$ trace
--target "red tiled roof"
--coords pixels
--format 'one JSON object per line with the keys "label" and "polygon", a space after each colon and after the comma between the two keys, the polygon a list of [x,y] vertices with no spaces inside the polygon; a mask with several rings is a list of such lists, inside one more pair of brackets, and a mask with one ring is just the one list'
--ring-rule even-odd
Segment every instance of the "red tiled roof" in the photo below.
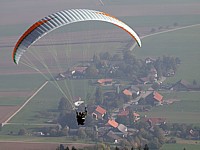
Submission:
{"label": "red tiled roof", "polygon": [[134,112],[134,114],[133,112],[134,117],[139,117],[140,115],[139,114]]}
{"label": "red tiled roof", "polygon": [[96,109],[95,109],[98,113],[102,114],[102,115],[106,113],[106,110],[103,108],[99,106],[98,105]]}
{"label": "red tiled roof", "polygon": [[154,95],[154,99],[160,102],[162,101],[163,98],[164,97],[157,92],[155,90],[153,94]]}
{"label": "red tiled roof", "polygon": [[118,116],[126,116],[130,113],[129,112],[128,110],[122,110],[124,111],[120,111],[118,114]]}
{"label": "red tiled roof", "polygon": [[117,128],[119,124],[114,120],[110,119],[109,121],[108,119],[108,124],[114,127],[115,128]]}
{"label": "red tiled roof", "polygon": [[128,96],[132,96],[132,92],[126,89],[123,91],[124,94]]}
{"label": "red tiled roof", "polygon": [[104,83],[108,82],[112,82],[112,79],[99,79],[97,82],[101,84]]}
{"label": "red tiled roof", "polygon": [[73,70],[79,72],[83,73],[88,67],[84,67],[78,66],[76,67],[74,67]]}
{"label": "red tiled roof", "polygon": [[146,118],[146,122],[147,121],[151,122],[152,125],[154,125],[165,122],[167,120],[164,118]]}

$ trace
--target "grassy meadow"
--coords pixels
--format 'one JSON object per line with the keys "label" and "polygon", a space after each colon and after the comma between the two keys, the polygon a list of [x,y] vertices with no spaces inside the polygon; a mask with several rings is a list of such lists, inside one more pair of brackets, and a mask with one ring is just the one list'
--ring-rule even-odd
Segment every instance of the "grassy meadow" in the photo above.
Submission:
{"label": "grassy meadow", "polygon": [[197,144],[164,144],[164,146],[160,149],[163,150],[183,150],[185,148],[187,150],[199,150],[200,144],[199,143]]}
{"label": "grassy meadow", "polygon": [[[11,121],[13,123],[26,123],[35,124],[44,123],[44,122],[55,118],[58,114],[57,107],[58,109],[59,100],[63,97],[65,97],[61,92],[60,90],[56,88],[55,83],[56,82],[49,82],[32,100],[28,103],[26,107],[17,114]],[[73,103],[73,98],[79,97],[79,96],[83,98],[86,97],[87,93],[93,93],[95,89],[88,85],[88,80],[74,80],[72,81],[67,81],[65,85],[64,81],[59,81],[58,83],[59,85],[63,90],[66,94],[66,96],[69,99],[70,103]],[[44,116],[39,114],[43,114],[44,112]],[[46,114],[47,111],[47,115],[45,115]]]}
{"label": "grassy meadow", "polygon": [[[149,37],[143,39],[143,47],[140,49],[137,48],[135,51],[135,55],[141,57],[148,57],[146,56],[157,57],[167,55],[179,57],[181,60],[181,64],[175,76],[166,80],[166,82],[173,82],[178,80],[183,79],[190,81],[196,80],[200,82],[200,71],[196,68],[200,67],[198,62],[199,58],[198,43],[199,35],[199,27],[191,27],[193,28],[184,29],[162,34]],[[198,108],[200,104],[200,92],[178,92],[176,93],[163,93],[165,99],[169,99],[171,98],[176,99],[181,101],[176,102],[172,105],[167,106],[157,107],[150,111],[147,116],[162,117],[167,118],[170,122],[187,123],[191,123],[200,124],[200,120],[197,119],[200,112]],[[44,118],[37,119],[33,119],[39,111],[49,110],[57,108],[58,104],[58,100],[62,97],[60,92],[52,85],[48,84],[44,89],[40,91],[22,111],[14,118],[13,118],[12,122],[27,122],[42,123]],[[75,81],[66,84],[69,86],[71,86],[72,92],[74,96],[79,96],[75,93],[87,93],[86,90],[88,86],[87,83],[80,83],[80,81],[73,80]],[[65,84],[61,82],[62,86]]]}
{"label": "grassy meadow", "polygon": [[161,93],[164,97],[164,99],[173,99],[177,100],[177,101],[170,105],[167,105],[155,107],[150,111],[145,113],[142,113],[140,114],[147,115],[147,117],[161,117],[166,118],[168,122],[173,123],[179,123],[194,124],[199,126],[200,125],[200,121],[199,116],[200,112],[199,108],[200,102],[199,96],[200,98],[200,92],[171,92],[167,93]]}
{"label": "grassy meadow", "polygon": [[138,56],[141,57],[145,57],[149,56],[153,58],[158,57],[162,57],[163,55],[170,56],[179,57],[181,61],[181,64],[175,76],[167,79],[166,82],[175,81],[182,79],[190,81],[190,82],[194,80],[200,81],[200,70],[197,68],[200,68],[199,57],[200,53],[199,48],[199,40],[200,26],[196,26],[198,27],[193,27],[189,28],[161,34],[149,37],[143,39],[143,46],[141,49],[137,49],[135,53],[137,57]]}

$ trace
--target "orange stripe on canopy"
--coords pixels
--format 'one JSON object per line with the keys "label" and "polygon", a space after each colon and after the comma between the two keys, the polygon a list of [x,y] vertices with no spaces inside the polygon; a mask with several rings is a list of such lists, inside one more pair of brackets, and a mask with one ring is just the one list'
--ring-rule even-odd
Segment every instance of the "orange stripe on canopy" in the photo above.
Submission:
{"label": "orange stripe on canopy", "polygon": [[25,37],[28,35],[34,30],[38,27],[49,21],[50,19],[46,20],[41,20],[32,25],[21,37],[18,41],[15,47],[14,46],[14,50],[12,56],[14,62],[16,63],[15,59],[15,55],[18,47]]}

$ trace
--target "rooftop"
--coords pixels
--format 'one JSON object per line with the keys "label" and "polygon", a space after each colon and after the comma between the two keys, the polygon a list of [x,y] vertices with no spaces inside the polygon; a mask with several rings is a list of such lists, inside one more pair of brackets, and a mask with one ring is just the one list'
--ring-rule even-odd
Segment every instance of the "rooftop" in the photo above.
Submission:
{"label": "rooftop", "polygon": [[117,128],[119,124],[114,120],[110,119],[108,120],[108,124],[115,128]]}
{"label": "rooftop", "polygon": [[128,96],[132,96],[132,92],[126,89],[123,91],[123,95],[124,94]]}
{"label": "rooftop", "polygon": [[162,101],[163,97],[162,95],[155,91],[153,92],[154,98],[154,99],[160,102]]}
{"label": "rooftop", "polygon": [[97,112],[103,115],[104,114],[106,113],[106,110],[98,105],[96,109],[94,110]]}

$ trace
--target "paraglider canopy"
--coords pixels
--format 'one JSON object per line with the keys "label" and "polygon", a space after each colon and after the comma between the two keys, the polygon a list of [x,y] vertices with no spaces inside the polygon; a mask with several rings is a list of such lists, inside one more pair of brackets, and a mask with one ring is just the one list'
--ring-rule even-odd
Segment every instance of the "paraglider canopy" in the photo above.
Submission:
{"label": "paraglider canopy", "polygon": [[106,13],[98,11],[85,9],[72,9],[70,10],[65,10],[58,12],[55,13],[43,18],[35,23],[26,31],[24,33],[17,42],[14,48],[13,53],[13,61],[17,64],[18,64],[21,57],[26,50],[34,43],[39,39],[48,33],[56,29],[65,25],[77,22],[86,21],[101,21],[110,23],[115,25],[126,31],[128,33],[135,39],[139,47],[141,47],[141,41],[139,37],[133,29],[132,29],[127,25],[121,21],[114,17]]}

